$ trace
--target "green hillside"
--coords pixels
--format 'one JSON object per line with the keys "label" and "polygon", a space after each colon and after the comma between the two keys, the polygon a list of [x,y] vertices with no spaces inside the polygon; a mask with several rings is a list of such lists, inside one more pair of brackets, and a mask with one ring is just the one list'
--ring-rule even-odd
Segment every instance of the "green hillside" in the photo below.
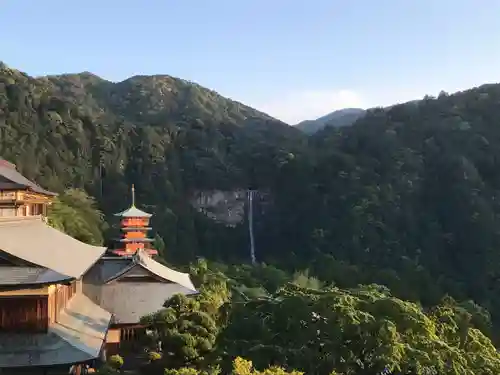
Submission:
{"label": "green hillside", "polygon": [[[85,189],[107,216],[128,204],[129,187],[134,182],[141,207],[155,214],[153,226],[165,243],[167,260],[185,264],[200,256],[223,263],[211,269],[214,275],[221,269],[232,289],[231,316],[219,311],[225,303],[212,307],[214,294],[228,301],[220,282],[199,305],[189,307],[214,316],[216,327],[204,320],[207,339],[194,352],[181,345],[197,342],[182,336],[176,366],[201,366],[207,350],[223,362],[241,354],[263,367],[273,363],[323,375],[335,370],[353,374],[375,374],[387,363],[393,373],[422,373],[424,363],[446,374],[494,374],[498,369],[498,355],[486,336],[498,343],[500,322],[500,209],[500,85],[486,85],[460,93],[372,110],[349,127],[327,127],[309,138],[294,128],[197,85],[167,76],[135,77],[119,83],[108,82],[88,73],[34,78],[2,65],[0,69],[0,155],[16,164],[23,173],[48,188],[61,192],[69,187]],[[228,267],[248,260],[248,238],[244,221],[232,228],[213,221],[190,206],[192,194],[198,191],[233,191],[250,187],[262,194],[262,201],[256,204],[255,236],[258,261],[268,265]],[[82,239],[98,239],[102,224],[100,216],[70,206],[75,197],[87,208],[94,204],[77,190],[69,190],[63,197],[53,220],[60,228],[80,234]],[[317,341],[313,341],[313,330],[290,325],[310,319],[312,305],[329,317],[344,317]],[[320,343],[349,357],[343,362],[314,349],[298,355],[299,348]],[[287,332],[297,335],[296,345],[273,344],[273,336]],[[85,212],[85,217],[98,222],[74,228],[69,217],[75,212]],[[233,331],[268,318],[265,328]],[[369,341],[374,333],[380,333],[380,341]],[[303,287],[290,290],[289,280]],[[410,354],[419,360],[405,361]],[[287,322],[283,312],[292,316]],[[358,287],[375,283],[380,286]]]}
{"label": "green hillside", "polygon": [[0,155],[15,163],[26,176],[53,190],[61,191],[67,187],[84,188],[95,197],[106,214],[121,211],[129,202],[130,184],[135,183],[140,204],[155,214],[155,227],[165,239],[168,248],[175,249],[175,254],[183,254],[190,258],[202,251],[215,252],[225,250],[228,236],[238,243],[245,240],[237,233],[213,237],[213,232],[227,232],[226,227],[212,228],[212,223],[196,215],[188,201],[193,192],[205,189],[245,189],[249,187],[270,187],[280,163],[291,154],[303,153],[306,140],[300,131],[251,108],[221,96],[196,84],[168,76],[134,77],[118,83],[109,82],[89,73],[33,78],[3,64],[0,69]]}

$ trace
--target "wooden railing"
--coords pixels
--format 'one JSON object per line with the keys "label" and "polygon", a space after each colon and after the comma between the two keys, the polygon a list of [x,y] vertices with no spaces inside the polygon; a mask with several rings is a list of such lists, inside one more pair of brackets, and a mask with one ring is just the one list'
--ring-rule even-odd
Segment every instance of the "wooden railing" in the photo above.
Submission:
{"label": "wooden railing", "polygon": [[124,343],[137,342],[145,335],[145,328],[141,326],[136,326],[132,327],[125,327],[121,328],[120,337],[120,343]]}
{"label": "wooden railing", "polygon": [[0,201],[15,201],[19,199],[17,192],[13,191],[0,191]]}
{"label": "wooden railing", "polygon": [[59,313],[66,307],[68,303],[76,293],[77,289],[76,281],[68,285],[58,285],[55,290],[47,295],[36,295],[32,296],[24,295],[4,297],[0,297],[0,332],[46,332],[49,324],[57,321]]}
{"label": "wooden railing", "polygon": [[148,226],[149,222],[149,219],[145,218],[126,218],[128,219],[124,219],[121,221],[121,225],[124,227],[144,227]]}
{"label": "wooden railing", "polygon": [[144,232],[134,231],[132,232],[126,232],[125,237],[125,238],[130,239],[142,239],[146,237],[146,235]]}
{"label": "wooden railing", "polygon": [[144,243],[126,243],[125,245],[125,249],[128,253],[129,252],[135,253],[137,250],[145,248]]}
{"label": "wooden railing", "polygon": [[16,296],[14,297],[2,297],[0,301],[0,331],[7,332],[46,332],[48,327],[48,300],[47,296]]}

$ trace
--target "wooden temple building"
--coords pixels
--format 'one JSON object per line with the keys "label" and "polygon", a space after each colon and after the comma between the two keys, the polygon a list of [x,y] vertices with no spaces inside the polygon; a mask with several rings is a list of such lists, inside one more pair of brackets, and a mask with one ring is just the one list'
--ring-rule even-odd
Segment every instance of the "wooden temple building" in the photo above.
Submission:
{"label": "wooden temple building", "polygon": [[18,172],[15,165],[5,160],[0,158],[0,217],[30,216],[37,215],[41,215],[46,216],[47,212],[47,208],[56,194],[42,188],[35,183],[29,180]]}
{"label": "wooden temple building", "polygon": [[144,334],[146,328],[139,323],[142,317],[158,311],[163,305],[166,300],[175,294],[193,295],[197,292],[188,274],[175,271],[154,260],[143,250],[139,250],[133,257],[118,258],[114,257],[102,257],[84,277],[83,291],[94,302],[113,314],[107,340],[107,354],[119,353],[121,349],[134,348]]}
{"label": "wooden temple building", "polygon": [[147,251],[140,246],[135,252],[130,250],[124,255],[107,256],[106,248],[85,244],[49,226],[45,219],[47,208],[55,194],[47,191],[25,178],[17,171],[15,166],[0,159],[0,269],[0,374],[56,374],[67,373],[71,365],[79,374],[83,365],[104,359],[108,353],[120,352],[123,344],[135,341],[145,329],[139,322],[142,316],[158,311],[166,300],[176,293],[197,294],[188,274],[177,272],[152,259]]}

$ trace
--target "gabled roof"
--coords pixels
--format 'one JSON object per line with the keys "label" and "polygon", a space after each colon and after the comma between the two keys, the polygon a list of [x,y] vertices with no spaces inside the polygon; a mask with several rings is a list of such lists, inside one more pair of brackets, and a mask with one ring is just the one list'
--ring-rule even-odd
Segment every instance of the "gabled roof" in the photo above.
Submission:
{"label": "gabled roof", "polygon": [[99,293],[97,297],[100,306],[113,314],[113,318],[112,322],[116,324],[135,324],[139,323],[142,317],[156,312],[162,309],[164,304],[168,299],[177,294],[192,295],[196,293],[174,283],[148,282],[132,282],[117,282],[104,285],[98,289]]}
{"label": "gabled roof", "polygon": [[197,291],[192,282],[189,274],[176,271],[156,261],[146,254],[143,250],[139,250],[135,254],[131,263],[116,274],[103,281],[106,284],[125,276],[128,273],[134,268],[141,267],[154,275],[167,282],[175,283],[193,292],[197,292]]}
{"label": "gabled roof", "polygon": [[0,250],[8,254],[31,263],[54,271],[69,278],[80,278],[106,251],[105,247],[94,246],[83,243],[46,224],[40,216],[28,217],[0,218]]}
{"label": "gabled roof", "polygon": [[[102,258],[84,277],[83,292],[96,303],[113,314],[114,323],[129,324],[138,323],[141,317],[155,312],[161,309],[166,300],[177,294],[191,295],[198,293],[191,281],[188,274],[175,271],[155,261],[141,250],[132,258]],[[157,281],[151,281],[150,275],[154,275]]]}
{"label": "gabled roof", "polygon": [[111,314],[98,306],[82,294],[76,294],[69,302],[66,308],[59,314],[57,322],[49,324],[48,333],[32,334],[16,334],[10,333],[0,334],[0,368],[9,368],[35,366],[52,366],[56,365],[80,363],[95,359],[99,357],[106,335],[111,318]]}
{"label": "gabled roof", "polygon": [[35,183],[36,182],[31,181],[18,172],[15,165],[6,161],[0,157],[0,176],[8,181],[0,183],[5,189],[10,188],[27,188],[33,191],[38,193],[52,196],[56,196],[57,194],[44,189]]}

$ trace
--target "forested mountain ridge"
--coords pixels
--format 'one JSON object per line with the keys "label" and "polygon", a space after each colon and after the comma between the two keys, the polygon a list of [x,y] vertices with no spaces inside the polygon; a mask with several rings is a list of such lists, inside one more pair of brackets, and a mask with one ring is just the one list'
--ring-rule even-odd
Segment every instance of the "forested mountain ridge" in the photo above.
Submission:
{"label": "forested mountain ridge", "polygon": [[500,195],[500,129],[497,122],[500,117],[500,85],[485,85],[451,95],[442,92],[438,98],[427,97],[421,101],[371,110],[351,127],[325,129],[312,136],[309,147],[314,151],[314,158],[306,163],[293,161],[287,164],[287,180],[282,187],[293,185],[286,195],[278,196],[279,220],[265,232],[274,239],[260,242],[275,244],[279,237],[281,249],[276,246],[263,249],[267,257],[278,259],[286,248],[287,260],[296,257],[295,264],[309,264],[315,275],[342,286],[354,286],[374,282],[389,286],[392,292],[405,299],[432,305],[447,293],[461,300],[471,299],[487,308],[498,323],[500,308],[496,295],[500,292]]}
{"label": "forested mountain ridge", "polygon": [[363,109],[357,108],[344,108],[346,109],[337,110],[314,120],[306,120],[299,123],[295,125],[296,128],[301,130],[307,134],[313,134],[319,131],[328,126],[336,127],[340,127],[352,125],[356,120],[363,116],[367,112]]}
{"label": "forested mountain ridge", "polygon": [[[167,366],[199,369],[243,355],[263,368],[272,363],[317,374],[341,373],[350,374],[422,374],[431,369],[443,374],[498,374],[500,358],[488,337],[498,340],[500,323],[500,220],[500,126],[500,85],[486,85],[456,94],[371,110],[351,127],[329,127],[310,137],[293,128],[251,110],[201,99],[199,87],[179,89],[177,97],[170,97],[170,78],[137,77],[119,84],[109,83],[89,73],[35,79],[5,66],[0,67],[0,156],[17,164],[19,170],[45,187],[63,192],[51,213],[51,224],[86,241],[100,241],[104,223],[92,200],[82,191],[65,188],[82,188],[96,198],[99,208],[109,215],[129,204],[129,186],[136,183],[138,204],[155,215],[153,226],[166,243],[166,259],[185,263],[201,256],[226,263],[216,265],[199,263],[191,270],[202,293],[194,300],[172,300],[154,323],[159,337],[172,344],[167,355],[175,353],[175,361],[162,362],[161,375]],[[249,261],[246,225],[229,228],[211,221],[188,204],[190,193],[197,190],[231,190],[250,187],[264,191],[271,197],[264,213],[255,219],[256,251],[258,266],[231,266],[227,264]],[[231,107],[231,114],[218,112]]]}
{"label": "forested mountain ridge", "polygon": [[139,76],[134,76],[116,83],[105,80],[89,72],[77,74],[67,74],[44,77],[40,78],[49,82],[55,95],[63,95],[88,110],[98,111],[103,109],[122,117],[135,116],[130,119],[141,123],[165,125],[173,121],[179,121],[186,117],[209,118],[216,122],[227,122],[241,126],[251,123],[251,119],[272,120],[279,122],[266,114],[227,98],[223,97],[214,91],[203,87],[195,83],[167,75]]}
{"label": "forested mountain ridge", "polygon": [[[190,208],[189,198],[193,191],[214,189],[227,190],[255,187],[269,187],[282,160],[305,151],[306,139],[300,131],[251,108],[225,98],[201,86],[168,76],[134,77],[119,83],[108,82],[90,73],[74,74],[34,78],[1,64],[0,71],[0,152],[3,157],[17,164],[22,173],[50,189],[61,191],[68,187],[84,188],[95,197],[106,214],[119,211],[128,203],[129,187],[135,182],[140,203],[155,214],[156,225],[169,246],[176,249],[181,253],[194,255],[204,242],[199,243],[200,227],[212,226]],[[217,248],[223,246],[212,238],[205,246]],[[214,230],[226,231],[226,227]]]}

